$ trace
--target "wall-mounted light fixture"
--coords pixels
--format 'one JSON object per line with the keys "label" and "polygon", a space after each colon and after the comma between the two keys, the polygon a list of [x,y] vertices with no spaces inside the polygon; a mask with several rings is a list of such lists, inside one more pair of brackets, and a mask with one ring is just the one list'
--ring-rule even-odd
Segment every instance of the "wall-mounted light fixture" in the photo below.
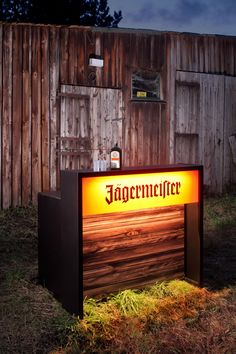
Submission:
{"label": "wall-mounted light fixture", "polygon": [[89,57],[89,66],[99,67],[103,67],[104,65],[104,61],[101,57],[101,56],[93,54],[92,53]]}

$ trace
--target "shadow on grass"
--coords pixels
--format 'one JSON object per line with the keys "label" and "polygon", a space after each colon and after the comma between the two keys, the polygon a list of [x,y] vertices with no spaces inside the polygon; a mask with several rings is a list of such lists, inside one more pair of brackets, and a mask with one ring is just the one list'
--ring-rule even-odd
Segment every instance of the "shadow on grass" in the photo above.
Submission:
{"label": "shadow on grass", "polygon": [[204,276],[204,286],[210,289],[215,290],[219,290],[223,288],[232,286],[236,284],[236,224],[231,226],[223,226],[211,231],[207,231],[204,236],[204,268],[203,272]]}

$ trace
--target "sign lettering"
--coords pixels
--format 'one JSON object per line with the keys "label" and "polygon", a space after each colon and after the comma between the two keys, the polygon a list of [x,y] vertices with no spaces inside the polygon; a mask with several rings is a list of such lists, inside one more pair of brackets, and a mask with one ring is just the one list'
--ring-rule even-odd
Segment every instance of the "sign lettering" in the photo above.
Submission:
{"label": "sign lettering", "polygon": [[108,205],[114,202],[118,201],[122,201],[122,203],[127,203],[130,199],[151,198],[155,198],[160,197],[165,198],[171,195],[176,195],[180,194],[181,182],[170,182],[166,180],[158,184],[150,184],[130,186],[123,186],[120,184],[115,185],[111,184],[112,185],[106,185],[107,194],[105,199]]}

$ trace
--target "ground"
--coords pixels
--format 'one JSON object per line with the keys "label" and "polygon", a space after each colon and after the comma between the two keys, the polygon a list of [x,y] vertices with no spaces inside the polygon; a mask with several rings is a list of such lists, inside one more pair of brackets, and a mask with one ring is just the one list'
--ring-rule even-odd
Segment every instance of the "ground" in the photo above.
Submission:
{"label": "ground", "polygon": [[162,282],[142,291],[127,290],[100,302],[88,298],[85,307],[85,319],[81,321],[67,313],[46,289],[37,282],[37,208],[33,206],[25,208],[17,208],[0,211],[0,353],[89,353],[133,354],[150,353],[228,353],[236,353],[236,196],[226,196],[215,198],[205,198],[204,207],[204,288],[200,289],[182,281]]}

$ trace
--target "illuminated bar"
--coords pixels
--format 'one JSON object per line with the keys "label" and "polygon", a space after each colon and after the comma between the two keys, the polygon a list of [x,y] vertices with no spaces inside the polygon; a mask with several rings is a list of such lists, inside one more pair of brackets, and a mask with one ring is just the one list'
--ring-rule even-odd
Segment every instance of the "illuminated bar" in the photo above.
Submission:
{"label": "illuminated bar", "polygon": [[184,278],[199,285],[202,285],[202,248],[203,226],[202,193],[203,170],[201,165],[174,165],[124,169],[117,171],[94,172],[90,171],[61,171],[61,191],[57,193],[38,193],[39,223],[39,281],[48,288],[69,312],[83,316],[83,300],[85,296],[89,297],[106,294],[128,288],[141,288],[162,279]]}

